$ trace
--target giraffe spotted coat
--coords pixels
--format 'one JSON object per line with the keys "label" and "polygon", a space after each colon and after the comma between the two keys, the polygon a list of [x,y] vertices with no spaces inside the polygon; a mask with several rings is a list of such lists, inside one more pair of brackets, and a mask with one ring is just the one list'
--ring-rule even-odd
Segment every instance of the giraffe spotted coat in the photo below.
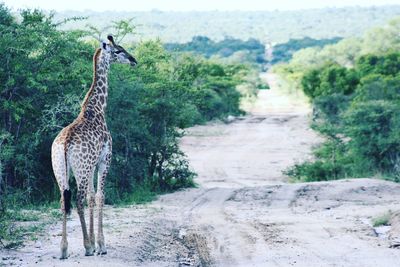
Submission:
{"label": "giraffe spotted coat", "polygon": [[[61,245],[61,259],[68,258],[68,246],[66,228],[66,222],[70,198],[69,183],[70,171],[75,176],[77,187],[76,205],[82,228],[84,246],[86,251],[85,255],[89,256],[93,255],[95,251],[94,218],[94,207],[97,206],[98,214],[98,229],[97,240],[98,246],[97,250],[98,254],[106,254],[102,222],[104,199],[104,191],[105,181],[111,161],[112,147],[112,140],[106,124],[105,111],[107,105],[108,89],[108,74],[110,63],[117,62],[133,66],[137,64],[136,60],[120,46],[115,44],[112,36],[108,36],[110,44],[102,43],[101,48],[97,49],[93,57],[94,73],[93,82],[82,104],[81,111],[77,118],[60,132],[55,139],[52,146],[52,166],[61,194],[61,207],[64,214]],[[84,212],[84,202],[88,197],[89,209],[89,231],[87,230]],[[95,194],[94,176],[97,169],[97,191]]]}

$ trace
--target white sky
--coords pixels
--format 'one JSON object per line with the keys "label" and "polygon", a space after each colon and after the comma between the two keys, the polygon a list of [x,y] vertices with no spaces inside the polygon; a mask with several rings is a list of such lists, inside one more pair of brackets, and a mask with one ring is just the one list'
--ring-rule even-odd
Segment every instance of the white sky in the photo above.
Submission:
{"label": "white sky", "polygon": [[155,9],[166,11],[170,10],[181,11],[200,10],[198,11],[213,10],[287,10],[332,7],[355,6],[374,6],[392,4],[400,4],[400,0],[277,0],[186,0],[0,0],[0,2],[4,2],[6,6],[14,9],[25,8],[36,8],[59,11],[66,10],[77,10],[81,11],[88,9],[99,11],[111,10],[126,11],[139,11]]}

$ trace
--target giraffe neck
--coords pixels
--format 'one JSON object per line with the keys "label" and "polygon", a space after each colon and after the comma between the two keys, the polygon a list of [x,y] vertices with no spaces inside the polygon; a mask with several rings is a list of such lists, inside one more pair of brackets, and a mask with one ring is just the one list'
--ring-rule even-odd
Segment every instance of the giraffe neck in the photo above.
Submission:
{"label": "giraffe neck", "polygon": [[81,115],[86,118],[89,119],[96,117],[100,117],[104,118],[105,111],[107,103],[108,93],[108,73],[110,65],[110,59],[108,54],[102,50],[98,49],[95,54],[93,58],[94,71],[93,78],[93,82],[89,90],[86,95],[85,99],[82,104]]}

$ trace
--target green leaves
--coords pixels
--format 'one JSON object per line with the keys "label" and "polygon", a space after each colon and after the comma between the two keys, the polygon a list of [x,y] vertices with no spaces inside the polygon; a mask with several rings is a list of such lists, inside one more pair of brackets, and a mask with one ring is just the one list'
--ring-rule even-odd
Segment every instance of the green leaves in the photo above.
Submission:
{"label": "green leaves", "polygon": [[382,171],[389,170],[393,167],[391,160],[397,157],[400,149],[400,141],[398,132],[400,128],[400,106],[396,103],[383,100],[376,100],[357,103],[352,106],[344,115],[345,129],[345,133],[350,139],[348,146],[355,154],[371,162],[371,170],[377,169]]}
{"label": "green leaves", "polygon": [[114,159],[109,179],[111,184],[108,190],[113,191],[117,187],[121,193],[131,194],[139,186],[149,186],[156,191],[162,191],[175,190],[181,187],[192,186],[194,173],[190,169],[186,158],[179,148],[178,141],[182,134],[182,129],[207,120],[225,116],[229,114],[238,114],[239,93],[235,89],[236,85],[242,81],[241,77],[247,73],[235,65],[224,65],[189,55],[172,55],[167,52],[159,41],[145,41],[136,46],[135,53],[140,65],[133,71],[123,66],[113,66],[110,81],[108,113],[109,126],[113,136]]}
{"label": "green leaves", "polygon": [[[178,142],[184,128],[212,119],[239,113],[239,94],[236,87],[247,73],[247,69],[238,65],[226,65],[192,56],[174,56],[167,52],[160,41],[147,41],[132,45],[135,49],[134,55],[140,62],[135,69],[121,65],[112,65],[109,77],[109,94],[107,110],[107,123],[113,137],[113,160],[107,182],[108,203],[116,203],[128,198],[138,187],[163,192],[193,185],[194,176],[184,155],[179,149]],[[4,46],[0,53],[0,84],[0,112],[0,168],[3,185],[14,192],[21,191],[25,202],[44,201],[59,198],[51,167],[50,148],[56,134],[75,119],[80,109],[80,104],[92,81],[92,57],[96,45],[81,40],[86,31],[62,31],[57,28],[59,24],[53,22],[52,17],[36,10],[25,10],[21,12],[21,22],[16,22],[4,6],[0,4],[0,43]],[[132,20],[113,22],[112,26],[120,39],[136,30]]]}
{"label": "green leaves", "polygon": [[316,161],[297,165],[289,170],[289,174],[300,179],[334,179],[347,176],[356,177],[372,175],[379,173],[398,181],[398,170],[400,154],[400,101],[400,53],[394,52],[400,45],[400,39],[398,35],[400,20],[396,19],[389,23],[386,27],[368,32],[362,39],[345,39],[334,45],[327,46],[321,49],[307,49],[294,54],[293,60],[287,65],[280,68],[290,77],[301,77],[301,86],[305,94],[312,100],[314,107],[314,119],[313,128],[321,133],[328,140],[315,151]]}
{"label": "green leaves", "polygon": [[321,68],[317,69],[313,69],[305,73],[301,81],[302,89],[306,95],[313,99],[319,96],[325,96],[337,93],[341,94],[348,95],[352,94],[359,82],[358,75],[353,69],[349,69],[342,67],[337,64],[328,63]]}
{"label": "green leaves", "polygon": [[361,76],[364,76],[372,74],[378,74],[386,76],[394,76],[398,74],[400,70],[400,54],[396,52],[392,52],[387,54],[381,55],[368,54],[360,57],[356,63],[356,67],[359,71]]}
{"label": "green leaves", "polygon": [[[29,193],[25,194],[27,200],[38,199],[42,200],[50,197],[54,197],[53,184],[49,179],[52,175],[49,153],[52,140],[59,129],[69,123],[77,114],[70,116],[49,117],[45,115],[47,109],[58,107],[59,97],[67,93],[80,96],[82,91],[82,81],[91,82],[91,66],[92,48],[88,45],[77,40],[82,34],[75,32],[63,32],[58,30],[52,19],[52,15],[47,15],[37,10],[23,10],[21,14],[20,23],[11,19],[0,20],[0,42],[3,47],[0,52],[0,59],[3,63],[0,67],[0,81],[3,86],[0,89],[0,107],[2,116],[0,116],[0,132],[7,132],[12,138],[8,143],[13,149],[13,158],[2,159],[4,180],[15,189],[25,189],[29,187]],[[7,9],[1,4],[0,11],[4,18],[12,17]],[[64,102],[64,107],[69,107],[68,102]],[[55,124],[59,127],[51,126]]]}

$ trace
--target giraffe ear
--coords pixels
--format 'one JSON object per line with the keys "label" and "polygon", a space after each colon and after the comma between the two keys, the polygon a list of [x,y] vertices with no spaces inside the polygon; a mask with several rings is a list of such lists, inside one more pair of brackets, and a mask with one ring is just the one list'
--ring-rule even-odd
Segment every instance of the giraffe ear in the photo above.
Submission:
{"label": "giraffe ear", "polygon": [[110,33],[107,37],[107,38],[114,47],[116,45],[112,35]]}

